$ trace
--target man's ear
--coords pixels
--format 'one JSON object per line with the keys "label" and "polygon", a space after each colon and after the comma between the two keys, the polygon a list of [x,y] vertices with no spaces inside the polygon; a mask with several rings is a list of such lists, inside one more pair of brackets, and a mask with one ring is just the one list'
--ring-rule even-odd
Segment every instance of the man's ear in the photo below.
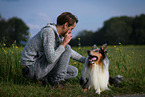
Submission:
{"label": "man's ear", "polygon": [[67,28],[68,26],[68,22],[66,22],[63,26],[63,28]]}

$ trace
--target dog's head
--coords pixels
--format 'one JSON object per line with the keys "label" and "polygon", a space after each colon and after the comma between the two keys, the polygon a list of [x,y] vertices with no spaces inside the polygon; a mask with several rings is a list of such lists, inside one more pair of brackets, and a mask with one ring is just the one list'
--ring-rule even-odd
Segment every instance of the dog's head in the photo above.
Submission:
{"label": "dog's head", "polygon": [[104,44],[100,49],[96,47],[98,46],[94,45],[93,47],[93,50],[89,50],[88,53],[89,59],[88,59],[90,64],[94,64],[94,63],[98,64],[99,63],[106,57],[106,53],[107,51],[106,50],[107,44]]}

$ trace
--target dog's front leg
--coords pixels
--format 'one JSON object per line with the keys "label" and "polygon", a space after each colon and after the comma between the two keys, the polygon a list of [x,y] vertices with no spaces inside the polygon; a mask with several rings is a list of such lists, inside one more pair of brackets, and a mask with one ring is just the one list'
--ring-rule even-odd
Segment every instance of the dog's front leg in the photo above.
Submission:
{"label": "dog's front leg", "polygon": [[95,93],[98,93],[100,95],[101,92],[103,92],[99,89],[101,88],[97,89]]}

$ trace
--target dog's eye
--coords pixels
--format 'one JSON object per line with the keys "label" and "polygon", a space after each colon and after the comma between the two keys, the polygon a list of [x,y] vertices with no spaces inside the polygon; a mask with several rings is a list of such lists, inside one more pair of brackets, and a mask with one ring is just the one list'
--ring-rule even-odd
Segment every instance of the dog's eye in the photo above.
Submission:
{"label": "dog's eye", "polygon": [[99,49],[95,49],[92,51],[99,52]]}

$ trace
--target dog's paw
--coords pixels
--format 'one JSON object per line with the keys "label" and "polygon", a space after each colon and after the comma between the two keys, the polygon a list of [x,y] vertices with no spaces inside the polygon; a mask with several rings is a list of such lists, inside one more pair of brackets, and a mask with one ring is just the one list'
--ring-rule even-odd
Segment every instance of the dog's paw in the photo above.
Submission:
{"label": "dog's paw", "polygon": [[108,84],[108,87],[112,87],[112,85]]}
{"label": "dog's paw", "polygon": [[85,93],[88,89],[83,89],[81,90]]}
{"label": "dog's paw", "polygon": [[96,93],[100,95],[100,93],[103,91],[99,89],[94,93]]}

